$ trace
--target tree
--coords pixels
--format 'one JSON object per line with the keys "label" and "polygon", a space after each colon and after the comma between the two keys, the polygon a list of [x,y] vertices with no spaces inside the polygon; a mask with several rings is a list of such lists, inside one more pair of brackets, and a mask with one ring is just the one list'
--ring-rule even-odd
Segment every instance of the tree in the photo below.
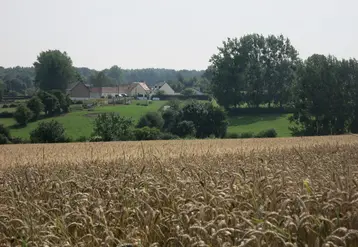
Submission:
{"label": "tree", "polygon": [[0,144],[7,144],[11,143],[11,137],[9,129],[7,128],[2,124],[0,124]]}
{"label": "tree", "polygon": [[94,125],[94,129],[93,136],[99,136],[104,141],[125,141],[133,139],[133,127],[134,121],[130,118],[126,118],[114,113],[104,113],[98,115],[95,120]]}
{"label": "tree", "polygon": [[62,52],[58,50],[49,50],[41,53],[39,55],[36,62],[34,62],[35,72],[35,83],[37,87],[45,91],[56,89],[65,92],[69,84],[75,80],[75,71],[71,59],[66,52]]}
{"label": "tree", "polygon": [[50,93],[54,95],[58,100],[60,109],[64,112],[66,113],[70,111],[69,110],[70,105],[68,99],[65,94],[58,90],[51,90]]}
{"label": "tree", "polygon": [[351,76],[347,71],[342,70],[342,63],[332,56],[325,57],[324,55],[314,54],[306,60],[302,66],[300,66],[297,75],[297,81],[295,85],[294,92],[295,96],[294,101],[295,112],[289,120],[297,125],[291,128],[294,135],[322,135],[341,134],[346,132],[346,125],[352,114],[349,105],[350,100],[347,89],[349,85],[346,80]]}
{"label": "tree", "polygon": [[21,126],[26,126],[31,119],[33,118],[33,114],[30,109],[26,106],[22,104],[20,104],[16,109],[15,114],[14,112],[14,117],[17,123]]}
{"label": "tree", "polygon": [[179,122],[175,128],[174,133],[180,137],[195,137],[196,133],[195,125],[194,124],[192,121],[188,121],[184,120],[184,121]]}
{"label": "tree", "polygon": [[221,138],[225,136],[228,124],[226,119],[227,117],[225,111],[221,108],[213,106],[211,103],[201,103],[196,101],[192,101],[182,108],[180,112],[180,118],[182,122],[184,120],[193,122],[196,130],[196,138],[205,138],[211,135],[215,135],[215,137]]}
{"label": "tree", "polygon": [[3,99],[3,98],[5,90],[5,84],[0,78],[0,103]]}
{"label": "tree", "polygon": [[121,68],[120,68],[116,65],[114,65],[108,70],[107,75],[114,83],[116,85],[122,84],[123,82],[123,73]]}
{"label": "tree", "polygon": [[282,36],[275,36],[271,35],[267,37],[256,34],[250,34],[244,36],[239,39],[235,38],[223,42],[223,47],[220,47],[218,53],[213,55],[210,60],[211,63],[205,72],[204,77],[211,80],[211,89],[219,104],[226,108],[237,107],[244,103],[256,107],[263,103],[279,103],[281,106],[289,101],[291,84],[294,78],[296,67],[299,61],[297,52],[291,44],[289,39]]}
{"label": "tree", "polygon": [[38,96],[41,100],[44,106],[44,110],[46,115],[48,116],[52,116],[56,113],[60,113],[61,111],[61,109],[59,101],[57,97],[50,93],[49,93],[42,91],[39,94],[38,92]]}
{"label": "tree", "polygon": [[162,113],[162,117],[164,121],[163,129],[164,131],[173,133],[174,132],[174,128],[178,125],[177,124],[180,120],[180,114],[179,109],[173,108],[172,107],[166,110]]}
{"label": "tree", "polygon": [[137,128],[142,128],[146,126],[150,128],[155,128],[162,129],[162,128],[164,124],[164,120],[161,115],[157,112],[148,112],[140,118],[137,125]]}
{"label": "tree", "polygon": [[195,95],[195,91],[191,88],[188,88],[184,89],[181,93],[185,96],[190,96]]}
{"label": "tree", "polygon": [[33,96],[27,103],[27,107],[32,111],[33,115],[32,121],[33,120],[38,120],[41,113],[44,109],[44,106],[41,100],[38,96]]}
{"label": "tree", "polygon": [[53,120],[46,122],[42,122],[38,124],[37,128],[30,132],[30,139],[32,143],[54,143],[69,142],[68,138],[66,138],[65,134],[65,130],[62,124],[55,120]]}
{"label": "tree", "polygon": [[147,126],[146,126],[142,128],[138,128],[134,130],[135,139],[138,140],[155,140],[159,139],[161,131],[157,128],[151,128]]}
{"label": "tree", "polygon": [[111,82],[110,78],[103,72],[105,71],[101,71],[101,72],[93,74],[90,78],[90,83],[95,87],[102,87],[114,85]]}

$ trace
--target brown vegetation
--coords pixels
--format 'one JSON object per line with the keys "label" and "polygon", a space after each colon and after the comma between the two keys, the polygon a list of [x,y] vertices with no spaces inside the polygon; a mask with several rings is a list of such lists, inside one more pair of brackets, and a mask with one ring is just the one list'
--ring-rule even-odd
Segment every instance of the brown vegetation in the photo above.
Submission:
{"label": "brown vegetation", "polygon": [[231,140],[162,141],[115,143],[89,143],[42,145],[9,145],[0,147],[0,161],[2,165],[0,172],[0,246],[119,246],[126,244],[134,246],[358,246],[358,137],[354,136],[337,137]]}

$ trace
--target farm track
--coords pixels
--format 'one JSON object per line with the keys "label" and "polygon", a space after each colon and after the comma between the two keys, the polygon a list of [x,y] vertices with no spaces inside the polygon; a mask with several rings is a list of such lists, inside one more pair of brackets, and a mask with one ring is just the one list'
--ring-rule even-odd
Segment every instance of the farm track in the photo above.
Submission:
{"label": "farm track", "polygon": [[93,246],[120,246],[127,243],[131,246],[333,246],[358,246],[358,137],[353,135],[328,137],[228,140],[160,141],[112,143],[84,143],[33,145],[12,145],[0,146],[0,246]]}

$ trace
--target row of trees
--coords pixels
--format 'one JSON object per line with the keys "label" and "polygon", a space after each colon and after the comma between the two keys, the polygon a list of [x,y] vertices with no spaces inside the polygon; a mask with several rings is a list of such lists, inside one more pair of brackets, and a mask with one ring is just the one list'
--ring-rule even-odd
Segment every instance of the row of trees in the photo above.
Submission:
{"label": "row of trees", "polygon": [[43,112],[45,117],[50,117],[61,114],[61,113],[65,113],[69,112],[70,107],[71,103],[71,99],[60,91],[56,90],[52,90],[47,92],[41,91],[34,96],[28,101],[24,104],[18,105],[14,114],[15,119],[20,126],[26,126],[29,122],[33,122],[39,120]]}
{"label": "row of trees", "polygon": [[[151,85],[164,81],[172,81],[191,80],[191,78],[200,79],[204,71],[188,70],[154,69],[155,68],[141,69],[123,69],[115,65],[110,68],[99,71],[83,67],[78,68],[74,67],[71,59],[66,52],[61,52],[57,50],[49,50],[40,53],[33,67],[21,67],[5,68],[0,66],[0,101],[3,95],[32,95],[37,86],[44,90],[55,89],[64,90],[71,83],[77,81],[82,81],[97,86],[109,86],[128,83],[135,81],[144,81]],[[50,77],[53,79],[52,84],[48,83]]]}
{"label": "row of trees", "polygon": [[258,34],[243,35],[240,39],[234,38],[223,42],[223,46],[218,48],[219,52],[211,57],[210,61],[211,63],[204,76],[211,81],[211,89],[219,104],[226,108],[237,107],[244,104],[253,107],[258,107],[262,104],[268,104],[269,108],[273,104],[277,104],[281,106],[288,103],[290,99],[292,84],[294,80],[297,66],[300,62],[298,57],[298,53],[291,43],[289,39],[281,35],[279,36],[270,35],[266,37]]}
{"label": "row of trees", "polygon": [[219,103],[227,109],[231,109],[246,106],[258,108],[264,103],[270,107],[274,105],[287,107],[294,113],[290,120],[294,124],[291,128],[293,135],[318,135],[341,134],[349,132],[358,133],[358,64],[356,59],[344,59],[340,60],[331,55],[326,55],[315,54],[302,61],[298,56],[298,53],[289,40],[282,35],[278,36],[270,35],[266,37],[256,34],[250,34],[237,39],[229,39],[223,42],[223,46],[219,48],[219,52],[211,57],[211,64],[203,76],[210,79],[212,93]]}

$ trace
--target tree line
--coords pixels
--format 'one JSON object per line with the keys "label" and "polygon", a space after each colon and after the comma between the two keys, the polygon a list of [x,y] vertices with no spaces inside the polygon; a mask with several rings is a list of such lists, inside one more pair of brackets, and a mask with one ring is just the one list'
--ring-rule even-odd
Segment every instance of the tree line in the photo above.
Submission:
{"label": "tree line", "polygon": [[[80,81],[97,86],[114,86],[114,85],[130,83],[136,81],[144,81],[149,85],[153,85],[156,83],[164,81],[178,81],[178,78],[183,78],[184,80],[188,80],[192,78],[200,78],[205,71],[187,70],[159,69],[155,68],[137,69],[124,69],[115,65],[110,68],[100,71],[83,67],[74,67],[73,73],[71,76],[71,82]],[[0,66],[0,101],[4,94],[12,96],[23,95],[32,95],[35,90],[35,76],[36,74],[35,67],[21,67],[5,68]],[[62,57],[62,55],[56,56],[54,51],[45,53],[47,54],[51,54],[58,58]]]}
{"label": "tree line", "polygon": [[358,64],[356,59],[338,59],[332,55],[314,54],[304,60],[300,59],[297,51],[288,39],[282,35],[277,36],[271,35],[266,36],[255,34],[250,34],[239,38],[228,38],[218,49],[218,53],[213,55],[210,60],[210,65],[204,75],[209,79],[212,92],[218,103],[227,109],[234,109],[246,107],[257,108],[262,106],[269,107],[285,107],[290,109],[293,114],[290,118],[292,124],[291,129],[293,135],[322,135],[341,134],[349,132],[358,133]]}

